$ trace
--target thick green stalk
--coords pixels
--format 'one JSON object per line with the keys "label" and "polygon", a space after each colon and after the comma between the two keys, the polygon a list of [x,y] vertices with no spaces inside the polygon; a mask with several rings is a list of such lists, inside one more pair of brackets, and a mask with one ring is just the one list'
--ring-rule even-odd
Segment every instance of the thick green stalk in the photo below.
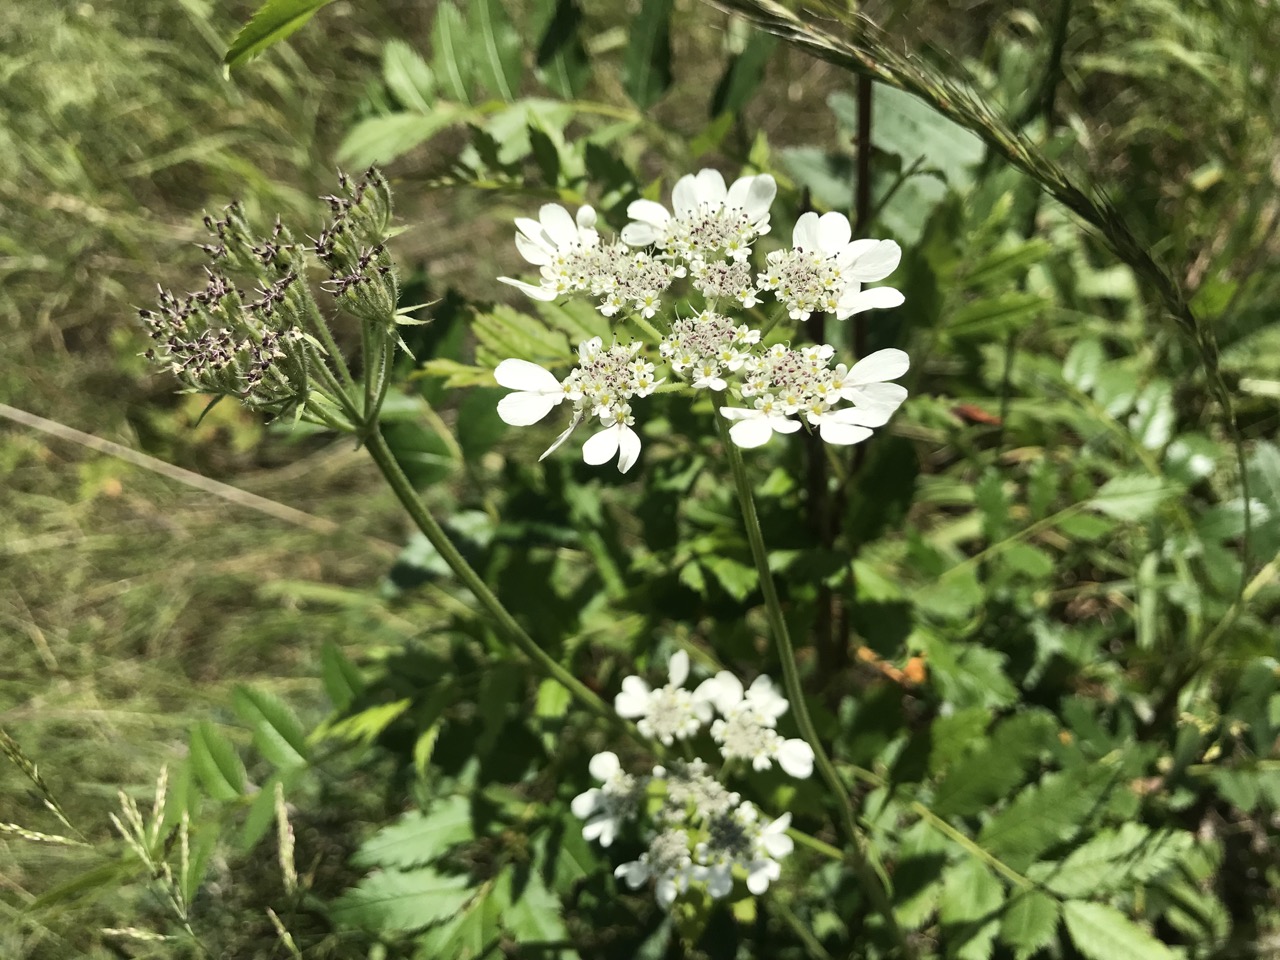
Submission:
{"label": "thick green stalk", "polygon": [[587,687],[534,641],[465,559],[427,508],[395,459],[376,423],[369,428],[365,446],[415,524],[462,583],[473,595],[498,626],[502,635],[519,649],[544,674],[559,683],[592,712],[615,722],[619,719],[605,701]]}
{"label": "thick green stalk", "polygon": [[740,452],[729,436],[726,421],[717,416],[717,425],[729,460],[745,528],[765,601],[770,628],[778,648],[784,684],[801,735],[813,750],[818,771],[840,807],[842,826],[849,839],[847,858],[857,873],[869,897],[897,942],[903,958],[914,958],[914,953],[894,913],[886,883],[870,863],[867,840],[858,825],[853,803],[818,735],[807,708],[792,643],[768,563],[767,553],[750,483]]}

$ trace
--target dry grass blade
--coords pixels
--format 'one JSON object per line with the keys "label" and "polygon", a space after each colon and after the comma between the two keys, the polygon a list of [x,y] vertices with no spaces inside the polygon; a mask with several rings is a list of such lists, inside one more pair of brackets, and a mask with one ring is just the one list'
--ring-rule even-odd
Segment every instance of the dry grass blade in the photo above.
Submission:
{"label": "dry grass blade", "polygon": [[1040,184],[1056,200],[1098,231],[1115,255],[1155,292],[1166,310],[1192,342],[1200,358],[1212,392],[1220,404],[1234,443],[1245,511],[1243,544],[1245,552],[1240,590],[1244,589],[1249,577],[1250,499],[1244,449],[1230,392],[1219,368],[1219,350],[1214,332],[1196,315],[1181,284],[1161,265],[1125,222],[1113,204],[1097,190],[1082,188],[1032,141],[1017,132],[979,96],[903,49],[864,15],[824,8],[821,14],[848,30],[842,37],[771,0],[706,0],[710,5],[741,17],[760,28],[805,49],[818,58],[916,95],[944,116],[977,134],[993,151]]}

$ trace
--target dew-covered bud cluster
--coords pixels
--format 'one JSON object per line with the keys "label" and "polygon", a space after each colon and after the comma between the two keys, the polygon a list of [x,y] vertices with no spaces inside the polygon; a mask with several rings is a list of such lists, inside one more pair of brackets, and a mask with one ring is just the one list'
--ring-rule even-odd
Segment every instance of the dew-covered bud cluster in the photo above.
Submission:
{"label": "dew-covered bud cluster", "polygon": [[[578,295],[594,297],[598,311],[613,322],[613,338],[653,375],[653,386],[722,392],[720,415],[734,422],[729,435],[738,446],[753,447],[805,427],[833,445],[859,443],[885,422],[906,396],[906,390],[889,382],[907,371],[907,355],[899,350],[880,351],[852,366],[831,365],[837,351],[829,344],[792,348],[786,338],[771,332],[782,315],[801,322],[820,312],[842,320],[868,309],[898,306],[904,299],[893,287],[864,287],[887,277],[897,266],[902,252],[892,240],[854,239],[847,218],[837,213],[801,215],[794,227],[791,247],[769,252],[763,272],[752,268],[753,245],[770,231],[770,213],[777,186],[768,174],[743,177],[727,187],[717,171],[707,169],[676,182],[671,210],[650,199],[630,203],[620,242],[603,243],[595,210],[584,205],[575,216],[555,203],[542,206],[538,220],[517,218],[516,248],[542,274],[538,284],[500,277],[535,299],[545,302]],[[584,461],[602,464],[618,453],[618,468],[625,473],[637,460],[642,445],[631,405],[587,409],[576,396],[572,420],[543,456],[560,446],[587,415],[601,417],[602,429],[583,444]],[[580,368],[565,380],[521,357],[502,362],[495,373],[498,383],[515,391],[498,406],[503,420],[512,425],[534,424],[558,404],[550,384],[568,385]],[[869,390],[845,389],[844,378],[855,374],[859,386],[879,385]],[[766,297],[776,300],[773,319],[760,313]],[[686,292],[673,297],[673,285],[688,277]],[[625,401],[648,395],[637,389]]]}
{"label": "dew-covered bud cluster", "polygon": [[333,217],[314,241],[300,243],[278,219],[266,233],[254,232],[240,203],[230,204],[220,218],[203,218],[212,239],[199,247],[209,256],[204,289],[180,296],[161,288],[157,307],[139,312],[154,345],[144,355],[171,371],[188,391],[232,397],[274,416],[296,415],[340,429],[353,429],[350,406],[345,408],[332,397],[338,380],[328,365],[333,360],[315,334],[328,331],[320,307],[304,279],[317,258],[330,275],[321,286],[333,295],[337,306],[383,332],[365,337],[366,362],[388,358],[387,336],[396,323],[397,286],[385,245],[391,214],[390,191],[384,178],[373,169],[358,181],[340,174],[338,195],[324,197]]}
{"label": "dew-covered bud cluster", "polygon": [[700,746],[719,753],[724,765],[717,771],[701,758],[652,766],[644,775],[626,772],[618,755],[607,751],[593,756],[588,769],[599,785],[573,798],[572,812],[584,821],[583,836],[610,848],[620,837],[640,851],[636,859],[617,865],[614,875],[635,890],[652,881],[655,897],[664,910],[693,886],[716,898],[728,897],[739,880],[751,894],[760,895],[781,875],[781,861],[792,849],[789,813],[770,820],[725,782],[734,767],[763,771],[776,764],[785,774],[802,780],[813,774],[814,752],[804,740],[785,738],[775,727],[790,706],[764,675],[745,688],[735,675],[724,670],[691,689],[686,686],[691,667],[683,650],[670,658],[667,683],[655,688],[636,675],[625,678],[614,705],[620,716],[634,721],[641,734],[667,746],[683,741],[695,753]]}

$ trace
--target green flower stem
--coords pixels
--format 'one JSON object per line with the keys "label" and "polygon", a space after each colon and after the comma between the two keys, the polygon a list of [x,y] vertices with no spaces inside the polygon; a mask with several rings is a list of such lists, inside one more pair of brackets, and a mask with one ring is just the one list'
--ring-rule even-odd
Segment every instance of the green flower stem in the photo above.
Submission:
{"label": "green flower stem", "polygon": [[857,823],[856,813],[850,796],[820,740],[807,708],[796,662],[795,653],[769,566],[766,549],[749,478],[740,452],[729,436],[726,420],[717,416],[717,425],[729,460],[743,519],[766,605],[771,630],[778,648],[785,688],[801,735],[813,750],[818,772],[838,802],[843,828],[850,842],[845,856],[857,873],[872,902],[897,942],[903,957],[911,958],[915,955],[894,913],[886,882],[870,861],[867,841]]}
{"label": "green flower stem", "polygon": [[366,445],[370,454],[415,524],[458,578],[497,624],[501,633],[523,653],[544,674],[559,683],[592,712],[615,723],[620,719],[603,699],[587,687],[534,641],[465,559],[427,508],[400,467],[376,424],[371,424],[367,431]]}

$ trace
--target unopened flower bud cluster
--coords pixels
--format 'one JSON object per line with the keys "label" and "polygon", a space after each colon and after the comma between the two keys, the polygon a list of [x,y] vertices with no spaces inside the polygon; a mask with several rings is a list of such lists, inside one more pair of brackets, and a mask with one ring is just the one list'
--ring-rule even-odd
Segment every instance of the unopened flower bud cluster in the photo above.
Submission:
{"label": "unopened flower bud cluster", "polygon": [[[326,375],[324,350],[310,332],[322,319],[305,279],[311,253],[315,253],[331,274],[325,285],[342,307],[368,323],[385,322],[396,315],[397,284],[384,245],[391,213],[389,188],[380,174],[371,170],[359,182],[340,176],[340,196],[326,197],[334,218],[312,244],[299,243],[278,220],[266,235],[256,235],[238,203],[231,204],[220,218],[203,218],[212,240],[200,246],[210,257],[204,289],[180,296],[161,288],[157,308],[139,311],[154,345],[144,354],[173,373],[189,391],[237,398],[251,407],[278,416],[301,412],[315,418],[323,406],[322,422],[337,426],[332,402],[327,405],[318,375]],[[257,286],[249,292],[237,286],[235,276],[246,276]]]}
{"label": "unopened flower bud cluster", "polygon": [[[770,175],[741,177],[729,187],[715,170],[682,177],[673,189],[673,211],[652,200],[637,200],[627,208],[632,221],[622,230],[620,242],[602,243],[594,209],[584,205],[575,216],[556,204],[543,205],[538,220],[517,218],[516,246],[524,258],[541,269],[538,284],[500,277],[542,302],[581,294],[595,297],[600,312],[657,333],[656,342],[605,346],[600,337],[582,344],[579,353],[622,349],[640,363],[646,347],[656,348],[673,381],[722,395],[721,415],[734,422],[729,435],[741,447],[761,446],[775,433],[788,434],[807,426],[829,444],[857,444],[885,423],[906,397],[906,390],[892,381],[905,374],[910,361],[901,350],[879,350],[853,365],[831,364],[836,350],[827,343],[795,350],[786,343],[767,343],[759,326],[742,316],[770,296],[794,322],[825,312],[840,320],[869,309],[895,307],[904,300],[892,287],[863,288],[886,277],[897,267],[902,252],[892,240],[854,239],[847,218],[837,213],[801,215],[794,228],[791,247],[769,253],[763,271],[751,267],[753,244],[770,231],[769,209],[777,189]],[[589,374],[580,364],[563,379],[524,358],[511,358],[496,367],[496,382],[512,391],[498,407],[502,419],[513,426],[537,423],[566,398],[574,401],[571,423],[542,456],[559,447],[585,418],[598,420],[598,431],[583,445],[583,460],[594,465],[616,458],[623,473],[637,461],[641,446],[633,409],[585,402],[573,385]],[[665,311],[663,301],[675,281],[687,277],[693,292]],[[634,389],[624,400],[648,395]],[[668,379],[658,375],[654,387]]]}
{"label": "unopened flower bud cluster", "polygon": [[[631,822],[639,824],[646,847],[637,859],[618,865],[614,874],[634,890],[652,881],[656,900],[665,910],[681,894],[697,885],[714,899],[729,896],[738,878],[752,895],[760,895],[781,875],[781,862],[792,850],[789,812],[771,820],[729,788],[701,758],[659,765],[643,776],[625,772],[617,755],[607,751],[593,756],[588,769],[600,785],[573,798],[572,811],[585,822],[583,836],[608,848]],[[681,650],[670,659],[667,684],[653,689],[638,675],[625,678],[614,705],[620,716],[634,720],[640,733],[668,746],[709,733],[725,764],[749,764],[755,770],[766,770],[776,763],[789,776],[806,779],[813,773],[814,753],[805,740],[784,738],[775,727],[790,705],[763,675],[746,689],[734,675],[724,670],[691,689],[685,686],[689,673],[688,656]]]}

